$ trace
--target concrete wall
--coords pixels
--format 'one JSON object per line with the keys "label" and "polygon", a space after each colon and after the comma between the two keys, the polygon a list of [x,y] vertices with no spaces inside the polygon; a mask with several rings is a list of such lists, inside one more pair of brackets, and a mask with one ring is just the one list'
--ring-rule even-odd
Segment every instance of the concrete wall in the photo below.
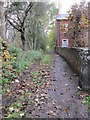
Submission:
{"label": "concrete wall", "polygon": [[89,68],[90,64],[90,50],[83,48],[65,48],[57,47],[56,49],[57,53],[61,55],[67,62],[71,67],[78,76],[79,74],[80,79],[79,84],[82,88],[84,90],[90,90],[90,76],[89,78],[90,74],[90,66]]}

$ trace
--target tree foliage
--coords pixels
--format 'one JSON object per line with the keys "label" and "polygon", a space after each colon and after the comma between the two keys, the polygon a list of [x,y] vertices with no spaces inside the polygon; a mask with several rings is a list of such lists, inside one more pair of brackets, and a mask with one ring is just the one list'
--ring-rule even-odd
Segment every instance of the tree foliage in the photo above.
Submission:
{"label": "tree foliage", "polygon": [[28,18],[27,25],[27,31],[26,36],[27,34],[28,45],[29,49],[35,49],[33,50],[39,49],[43,46],[45,42],[43,41],[45,41],[46,31],[45,33],[46,25],[47,21],[44,20],[47,19],[47,12],[49,9],[49,5],[46,3],[36,3],[34,7],[33,6],[33,11],[31,17]]}
{"label": "tree foliage", "polygon": [[[87,30],[88,19],[87,16],[87,10],[88,12],[87,6],[84,1],[80,3],[80,5],[76,4],[72,6],[70,11],[69,12],[69,19],[70,23],[69,28],[69,33],[72,39],[72,46],[77,46],[82,47],[80,46],[85,46],[85,42],[86,42],[83,38],[82,40],[80,36],[84,37],[82,36],[84,33],[84,36]],[[86,14],[85,12],[86,10]]]}
{"label": "tree foliage", "polygon": [[55,27],[53,25],[51,32],[50,30],[48,41],[48,45],[50,48],[51,49],[56,49],[54,48],[55,46]]}

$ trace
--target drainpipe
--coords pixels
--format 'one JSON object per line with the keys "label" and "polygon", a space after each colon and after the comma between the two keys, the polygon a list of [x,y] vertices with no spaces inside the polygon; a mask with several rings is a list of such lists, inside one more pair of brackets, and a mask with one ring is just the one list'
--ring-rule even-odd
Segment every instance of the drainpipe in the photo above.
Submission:
{"label": "drainpipe", "polygon": [[59,48],[60,46],[60,20],[59,22]]}
{"label": "drainpipe", "polygon": [[[58,23],[57,19],[54,21],[56,21],[55,24],[55,33],[56,43],[56,47],[57,49],[58,37]],[[57,7],[56,14],[56,18],[58,14],[59,13],[59,9]]]}

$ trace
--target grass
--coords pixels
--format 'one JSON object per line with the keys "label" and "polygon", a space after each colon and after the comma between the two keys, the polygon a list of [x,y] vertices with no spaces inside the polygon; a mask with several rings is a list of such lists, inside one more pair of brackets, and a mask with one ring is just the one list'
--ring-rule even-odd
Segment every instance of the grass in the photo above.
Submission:
{"label": "grass", "polygon": [[30,102],[28,103],[34,103],[34,99],[32,99],[28,101]]}
{"label": "grass", "polygon": [[41,64],[42,62],[42,65],[49,64],[51,61],[51,55],[47,54],[42,58]]}
{"label": "grass", "polygon": [[44,56],[42,60],[42,63],[45,64],[49,63],[50,59],[50,54],[49,56],[48,54]]}
{"label": "grass", "polygon": [[39,76],[40,75],[38,71],[34,71],[36,72],[33,72],[33,78],[35,76]]}
{"label": "grass", "polygon": [[33,78],[33,82],[37,82],[38,80],[38,78]]}
{"label": "grass", "polygon": [[24,95],[25,100],[31,93],[29,92],[25,92]]}

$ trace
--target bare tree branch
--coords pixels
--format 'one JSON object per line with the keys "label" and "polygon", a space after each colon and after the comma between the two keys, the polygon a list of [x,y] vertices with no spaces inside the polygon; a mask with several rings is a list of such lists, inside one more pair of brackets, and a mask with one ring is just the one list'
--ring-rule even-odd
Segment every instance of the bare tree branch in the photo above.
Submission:
{"label": "bare tree branch", "polygon": [[33,2],[30,2],[30,3],[25,11],[24,15],[25,13],[25,15],[23,19],[23,25],[25,21],[29,11],[31,10],[33,6]]}
{"label": "bare tree branch", "polygon": [[8,16],[7,15],[8,19],[10,19],[15,23],[16,23],[17,26],[20,27],[22,26],[12,18]]}
{"label": "bare tree branch", "polygon": [[22,22],[19,16],[18,11],[17,12],[17,16],[18,20],[22,26]]}
{"label": "bare tree branch", "polygon": [[6,17],[8,22],[16,29],[19,31],[21,31],[21,28],[19,28],[11,22],[8,18],[9,17]]}

